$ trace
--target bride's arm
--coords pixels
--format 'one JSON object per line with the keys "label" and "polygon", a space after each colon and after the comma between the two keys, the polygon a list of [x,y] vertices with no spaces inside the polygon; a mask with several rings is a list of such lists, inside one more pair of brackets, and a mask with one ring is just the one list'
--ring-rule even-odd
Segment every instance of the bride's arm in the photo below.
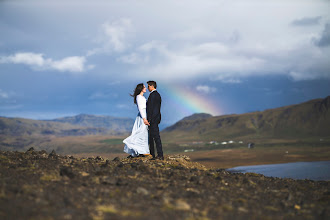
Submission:
{"label": "bride's arm", "polygon": [[147,118],[146,111],[146,102],[145,98],[141,97],[142,96],[137,96],[137,103],[140,114],[143,119],[146,119]]}

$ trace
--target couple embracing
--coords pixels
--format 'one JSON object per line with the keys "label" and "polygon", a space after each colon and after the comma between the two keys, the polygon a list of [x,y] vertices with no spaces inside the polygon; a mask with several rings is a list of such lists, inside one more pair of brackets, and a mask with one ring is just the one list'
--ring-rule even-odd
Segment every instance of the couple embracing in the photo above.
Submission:
{"label": "couple embracing", "polygon": [[[137,106],[138,110],[138,114],[134,123],[131,135],[125,139],[124,139],[123,143],[125,144],[124,151],[129,154],[128,158],[139,157],[143,157],[146,155],[152,155],[152,160],[158,159],[163,160],[164,158],[163,156],[162,145],[159,133],[159,129],[158,125],[161,120],[161,115],[160,111],[161,105],[161,98],[160,94],[156,90],[158,84],[154,81],[148,81],[147,83],[150,94],[148,100],[143,96],[146,91],[146,86],[142,83],[137,85],[132,96],[134,98],[134,102]],[[154,143],[156,144],[157,154],[157,158],[155,155]]]}

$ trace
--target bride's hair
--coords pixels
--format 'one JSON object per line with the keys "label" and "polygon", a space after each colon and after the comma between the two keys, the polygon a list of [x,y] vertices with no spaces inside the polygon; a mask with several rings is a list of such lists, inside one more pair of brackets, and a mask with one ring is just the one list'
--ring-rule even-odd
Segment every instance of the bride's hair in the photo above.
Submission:
{"label": "bride's hair", "polygon": [[138,94],[139,95],[140,94],[144,87],[144,85],[145,84],[141,83],[137,85],[134,91],[134,92],[133,96],[132,94],[130,94],[133,98],[134,96],[134,103],[137,104],[136,98]]}

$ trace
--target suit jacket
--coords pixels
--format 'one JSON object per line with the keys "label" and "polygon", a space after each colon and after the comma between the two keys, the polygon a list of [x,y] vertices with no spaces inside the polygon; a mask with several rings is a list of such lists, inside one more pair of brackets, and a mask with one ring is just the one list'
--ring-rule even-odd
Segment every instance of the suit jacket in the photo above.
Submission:
{"label": "suit jacket", "polygon": [[159,124],[161,120],[161,115],[160,111],[161,107],[161,98],[160,94],[156,91],[151,92],[147,101],[147,120],[148,120],[150,124]]}

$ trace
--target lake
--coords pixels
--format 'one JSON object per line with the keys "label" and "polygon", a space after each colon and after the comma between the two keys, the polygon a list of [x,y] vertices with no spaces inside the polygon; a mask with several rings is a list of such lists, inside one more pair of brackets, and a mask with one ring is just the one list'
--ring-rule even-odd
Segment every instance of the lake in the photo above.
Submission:
{"label": "lake", "polygon": [[300,162],[280,164],[261,165],[249,166],[241,166],[228,169],[226,171],[235,172],[239,172],[244,173],[248,172],[262,174],[266,176],[273,177],[287,178],[298,179],[324,180],[330,180],[330,161],[320,161],[316,162]]}

